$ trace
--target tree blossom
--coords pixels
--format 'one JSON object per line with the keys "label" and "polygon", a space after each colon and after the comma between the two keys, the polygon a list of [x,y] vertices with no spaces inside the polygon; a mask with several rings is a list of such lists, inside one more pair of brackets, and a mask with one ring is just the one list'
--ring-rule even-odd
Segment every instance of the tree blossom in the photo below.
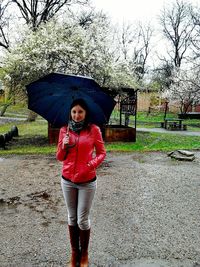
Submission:
{"label": "tree blossom", "polygon": [[178,69],[174,74],[173,77],[173,81],[169,89],[170,90],[166,90],[163,96],[167,97],[169,100],[173,100],[179,102],[180,106],[180,110],[182,114],[183,113],[187,112],[189,107],[198,104],[200,99],[200,89],[199,80],[200,82],[199,72],[192,68],[189,70]]}
{"label": "tree blossom", "polygon": [[118,61],[119,56],[113,43],[114,34],[108,21],[101,14],[97,14],[94,19],[87,27],[83,27],[74,20],[69,20],[62,23],[54,20],[41,25],[35,33],[29,28],[22,34],[22,38],[15,47],[12,48],[11,53],[7,53],[4,59],[4,65],[5,75],[9,74],[17,88],[21,88],[21,92],[26,96],[25,91],[25,85],[51,72],[59,72],[90,76],[96,80],[102,86],[116,85],[127,86],[133,86],[135,79],[134,75],[125,63]]}

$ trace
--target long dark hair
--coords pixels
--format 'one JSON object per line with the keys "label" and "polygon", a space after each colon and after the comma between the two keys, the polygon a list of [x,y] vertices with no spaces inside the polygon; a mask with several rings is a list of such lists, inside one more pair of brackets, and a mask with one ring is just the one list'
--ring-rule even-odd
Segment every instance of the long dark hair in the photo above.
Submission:
{"label": "long dark hair", "polygon": [[78,105],[86,111],[85,122],[84,124],[86,128],[87,124],[88,126],[89,120],[89,109],[87,105],[87,104],[84,99],[80,98],[79,99],[75,99],[72,103],[70,107],[70,120],[72,119],[71,116],[71,111],[73,107]]}

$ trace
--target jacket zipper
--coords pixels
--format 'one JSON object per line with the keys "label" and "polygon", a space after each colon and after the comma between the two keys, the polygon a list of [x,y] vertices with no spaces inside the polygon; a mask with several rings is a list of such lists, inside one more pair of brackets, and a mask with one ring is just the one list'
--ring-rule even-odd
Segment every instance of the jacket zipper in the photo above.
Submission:
{"label": "jacket zipper", "polygon": [[77,146],[76,144],[76,154],[74,168],[74,175],[75,177],[75,172],[77,163],[78,153],[79,139],[79,134],[78,137],[75,139],[77,139],[76,142]]}

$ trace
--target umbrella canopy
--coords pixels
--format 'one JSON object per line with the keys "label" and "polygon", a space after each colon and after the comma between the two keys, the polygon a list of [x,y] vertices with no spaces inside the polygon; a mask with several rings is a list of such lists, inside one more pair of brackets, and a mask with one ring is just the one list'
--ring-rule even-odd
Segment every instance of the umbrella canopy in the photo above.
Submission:
{"label": "umbrella canopy", "polygon": [[33,82],[26,86],[28,97],[28,108],[33,111],[40,115],[48,121],[54,127],[60,127],[64,125],[68,122],[70,113],[70,107],[73,101],[80,98],[84,99],[88,106],[89,112],[89,121],[98,125],[101,126],[104,124],[108,123],[111,114],[114,107],[116,103],[112,97],[102,90],[100,86],[92,78],[83,76],[69,75],[57,73],[51,73]]}

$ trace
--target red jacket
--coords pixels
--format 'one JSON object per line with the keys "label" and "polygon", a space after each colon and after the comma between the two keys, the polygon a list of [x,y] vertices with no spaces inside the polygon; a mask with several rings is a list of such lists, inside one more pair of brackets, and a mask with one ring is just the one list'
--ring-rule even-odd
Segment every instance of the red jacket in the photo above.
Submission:
{"label": "red jacket", "polygon": [[[70,130],[69,131],[69,147],[63,147],[62,141],[67,131],[67,126],[62,127],[60,130],[58,143],[56,157],[59,161],[63,161],[62,174],[63,177],[68,179],[75,183],[82,183],[87,182],[95,178],[96,174],[96,169],[104,159],[106,155],[104,144],[101,133],[100,128],[94,124],[90,124],[86,129],[84,129],[78,134]],[[95,148],[95,154],[93,153]]]}

